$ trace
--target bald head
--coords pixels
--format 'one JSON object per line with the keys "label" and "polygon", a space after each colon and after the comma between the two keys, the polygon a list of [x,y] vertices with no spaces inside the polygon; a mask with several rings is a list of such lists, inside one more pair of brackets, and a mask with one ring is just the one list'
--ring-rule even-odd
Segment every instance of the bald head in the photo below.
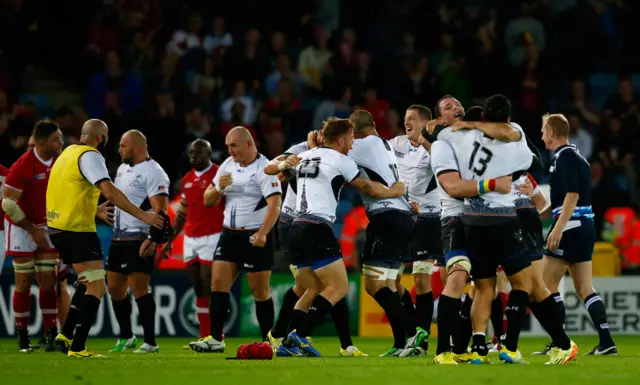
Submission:
{"label": "bald head", "polygon": [[80,141],[85,144],[98,149],[102,151],[106,145],[108,140],[108,128],[105,122],[101,120],[95,119],[90,119],[85,122],[82,127]]}
{"label": "bald head", "polygon": [[139,130],[130,130],[125,132],[121,138],[119,146],[119,152],[123,162],[132,166],[142,162],[149,158],[147,147],[147,141],[145,136]]}
{"label": "bald head", "polygon": [[188,151],[189,161],[192,167],[199,171],[206,169],[210,165],[211,161],[212,153],[213,152],[210,144],[207,140],[201,139],[197,139],[191,143]]}
{"label": "bald head", "polygon": [[238,126],[231,129],[227,135],[225,141],[229,153],[235,162],[237,162],[243,165],[248,165],[256,159],[257,155],[257,151],[255,143],[249,130],[244,127]]}

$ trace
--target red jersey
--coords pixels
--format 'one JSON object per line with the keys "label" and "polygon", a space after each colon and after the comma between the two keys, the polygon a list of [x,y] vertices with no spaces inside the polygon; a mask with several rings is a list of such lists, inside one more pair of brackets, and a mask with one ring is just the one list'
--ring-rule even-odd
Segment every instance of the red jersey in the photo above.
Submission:
{"label": "red jersey", "polygon": [[[35,225],[41,225],[46,224],[46,192],[51,169],[55,161],[55,157],[46,162],[41,159],[32,148],[23,154],[11,167],[5,181],[6,187],[10,187],[22,191],[18,204],[25,214],[27,219]],[[9,222],[13,223],[7,215],[6,218]]]}
{"label": "red jersey", "polygon": [[[1,203],[4,187],[6,176],[8,175],[9,169],[7,168],[2,165],[0,165],[0,203]],[[4,230],[4,213],[0,204],[0,231]]]}
{"label": "red jersey", "polygon": [[188,172],[183,178],[181,188],[183,201],[188,207],[188,212],[184,229],[185,235],[192,237],[198,237],[210,235],[222,232],[224,208],[224,204],[218,204],[208,208],[204,206],[204,193],[207,187],[211,185],[214,177],[219,169],[218,165],[213,164],[203,173],[198,176],[195,168]]}

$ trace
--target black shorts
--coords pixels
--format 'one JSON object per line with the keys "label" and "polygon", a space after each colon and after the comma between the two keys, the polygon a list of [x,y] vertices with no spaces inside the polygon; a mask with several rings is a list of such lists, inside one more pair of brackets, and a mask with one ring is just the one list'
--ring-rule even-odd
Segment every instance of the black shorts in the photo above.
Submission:
{"label": "black shorts", "polygon": [[288,264],[292,264],[292,258],[290,248],[290,241],[289,230],[292,222],[279,220],[277,229],[278,233],[278,238],[281,250],[283,254],[284,262]]}
{"label": "black shorts", "polygon": [[103,254],[100,240],[96,232],[74,232],[54,229],[50,227],[48,231],[50,239],[58,253],[60,258],[65,264],[70,265],[95,261],[103,261]]}
{"label": "black shorts", "polygon": [[223,261],[235,263],[240,268],[247,272],[259,272],[271,270],[274,262],[273,242],[271,232],[266,237],[266,244],[262,248],[253,246],[250,242],[250,237],[258,230],[232,230],[224,227],[216,250],[213,261]]}
{"label": "black shorts", "polygon": [[541,260],[545,246],[542,230],[543,232],[543,226],[536,208],[523,208],[518,210],[517,211],[522,229],[524,241],[528,249],[529,256],[532,261]]}
{"label": "black shorts", "polygon": [[438,261],[438,266],[445,266],[450,258],[457,256],[468,256],[466,237],[465,234],[465,230],[460,217],[450,217],[441,218],[441,232],[442,236],[441,240],[442,256]]}
{"label": "black shorts", "polygon": [[410,244],[413,238],[414,230],[414,223],[409,213],[398,210],[390,210],[369,216],[369,223],[365,232],[365,245],[362,260],[363,264],[373,261],[392,262],[405,261],[409,259]]}
{"label": "black shorts", "polygon": [[424,217],[418,216],[414,226],[414,231],[410,249],[410,256],[412,261],[437,260],[442,258],[442,238],[440,218],[438,217]]}
{"label": "black shorts", "polygon": [[[596,236],[593,218],[572,218],[565,227],[558,248],[552,252],[545,249],[544,254],[553,257],[564,260],[569,263],[574,263],[587,262],[592,260]],[[554,221],[549,233],[555,228],[556,222]]]}
{"label": "black shorts", "polygon": [[121,274],[127,275],[133,273],[140,273],[151,274],[155,266],[155,254],[148,257],[140,257],[140,248],[146,237],[138,240],[112,240],[110,245],[106,263],[106,270]]}
{"label": "black shorts", "polygon": [[471,275],[476,279],[483,279],[496,276],[497,267],[501,265],[507,276],[513,275],[528,267],[531,263],[523,237],[519,219],[515,218],[499,225],[489,226],[481,226],[465,225],[465,233],[468,244],[468,250],[472,265]]}
{"label": "black shorts", "polygon": [[321,267],[325,261],[333,261],[342,258],[342,252],[338,241],[336,238],[330,225],[323,221],[306,221],[295,221],[289,226],[288,233],[291,259],[292,263],[300,268],[310,266],[315,269]]}

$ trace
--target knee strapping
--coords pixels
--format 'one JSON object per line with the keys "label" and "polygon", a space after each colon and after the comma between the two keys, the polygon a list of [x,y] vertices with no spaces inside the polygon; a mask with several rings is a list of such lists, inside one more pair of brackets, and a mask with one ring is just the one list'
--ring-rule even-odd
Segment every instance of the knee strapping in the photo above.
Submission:
{"label": "knee strapping", "polygon": [[413,264],[412,273],[413,275],[420,274],[424,274],[431,275],[433,271],[434,263],[434,261],[433,261],[427,260],[429,261],[414,261]]}
{"label": "knee strapping", "polygon": [[55,272],[57,269],[58,264],[56,259],[45,259],[43,260],[39,260],[35,261],[35,271],[38,272]]}
{"label": "knee strapping", "polygon": [[364,265],[362,271],[366,278],[378,281],[393,280],[397,279],[398,273],[398,269],[395,269],[387,267],[372,266]]}
{"label": "knee strapping", "polygon": [[14,258],[13,262],[14,272],[17,273],[25,274],[34,273],[35,271],[35,262],[36,261],[32,260],[25,262],[17,262]]}
{"label": "knee strapping", "polygon": [[471,271],[471,263],[468,257],[460,255],[461,256],[455,256],[448,259],[446,267],[447,269],[447,273],[451,275],[453,266],[457,265],[462,267],[469,275]]}
{"label": "knee strapping", "polygon": [[87,269],[79,275],[79,279],[82,280],[86,280],[88,283],[97,281],[104,280],[104,279],[106,275],[106,271],[103,269]]}

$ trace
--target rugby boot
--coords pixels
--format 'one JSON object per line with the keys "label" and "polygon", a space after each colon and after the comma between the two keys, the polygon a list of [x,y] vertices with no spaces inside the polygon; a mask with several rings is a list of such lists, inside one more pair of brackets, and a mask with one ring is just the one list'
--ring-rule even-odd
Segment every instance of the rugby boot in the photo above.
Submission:
{"label": "rugby boot", "polygon": [[19,329],[17,330],[18,338],[18,351],[22,353],[31,353],[33,350],[31,346],[30,345],[30,340],[28,336],[28,331],[25,327],[25,329]]}
{"label": "rugby boot", "polygon": [[58,350],[56,347],[55,343],[55,339],[57,334],[57,329],[55,328],[50,328],[46,330],[46,339],[45,343],[43,347],[45,352],[53,352]]}
{"label": "rugby boot", "polygon": [[434,363],[444,365],[457,365],[458,363],[454,358],[452,352],[446,352],[438,354],[434,358]]}
{"label": "rugby boot", "polygon": [[364,356],[368,356],[368,355],[359,350],[356,346],[350,346],[345,349],[340,349],[340,355],[344,357],[356,357],[356,356],[360,357]]}
{"label": "rugby boot", "polygon": [[72,340],[68,338],[61,333],[60,333],[55,337],[54,344],[57,349],[57,350],[66,355],[68,353],[72,343]]}
{"label": "rugby boot", "polygon": [[604,347],[599,345],[595,347],[591,350],[591,351],[584,355],[594,355],[598,356],[603,355],[618,355],[618,350],[616,345],[608,346],[610,347]]}
{"label": "rugby boot", "polygon": [[134,336],[130,337],[132,338],[126,339],[118,339],[116,343],[109,351],[110,352],[123,352],[128,349],[132,349],[136,347],[137,343],[137,338]]}

